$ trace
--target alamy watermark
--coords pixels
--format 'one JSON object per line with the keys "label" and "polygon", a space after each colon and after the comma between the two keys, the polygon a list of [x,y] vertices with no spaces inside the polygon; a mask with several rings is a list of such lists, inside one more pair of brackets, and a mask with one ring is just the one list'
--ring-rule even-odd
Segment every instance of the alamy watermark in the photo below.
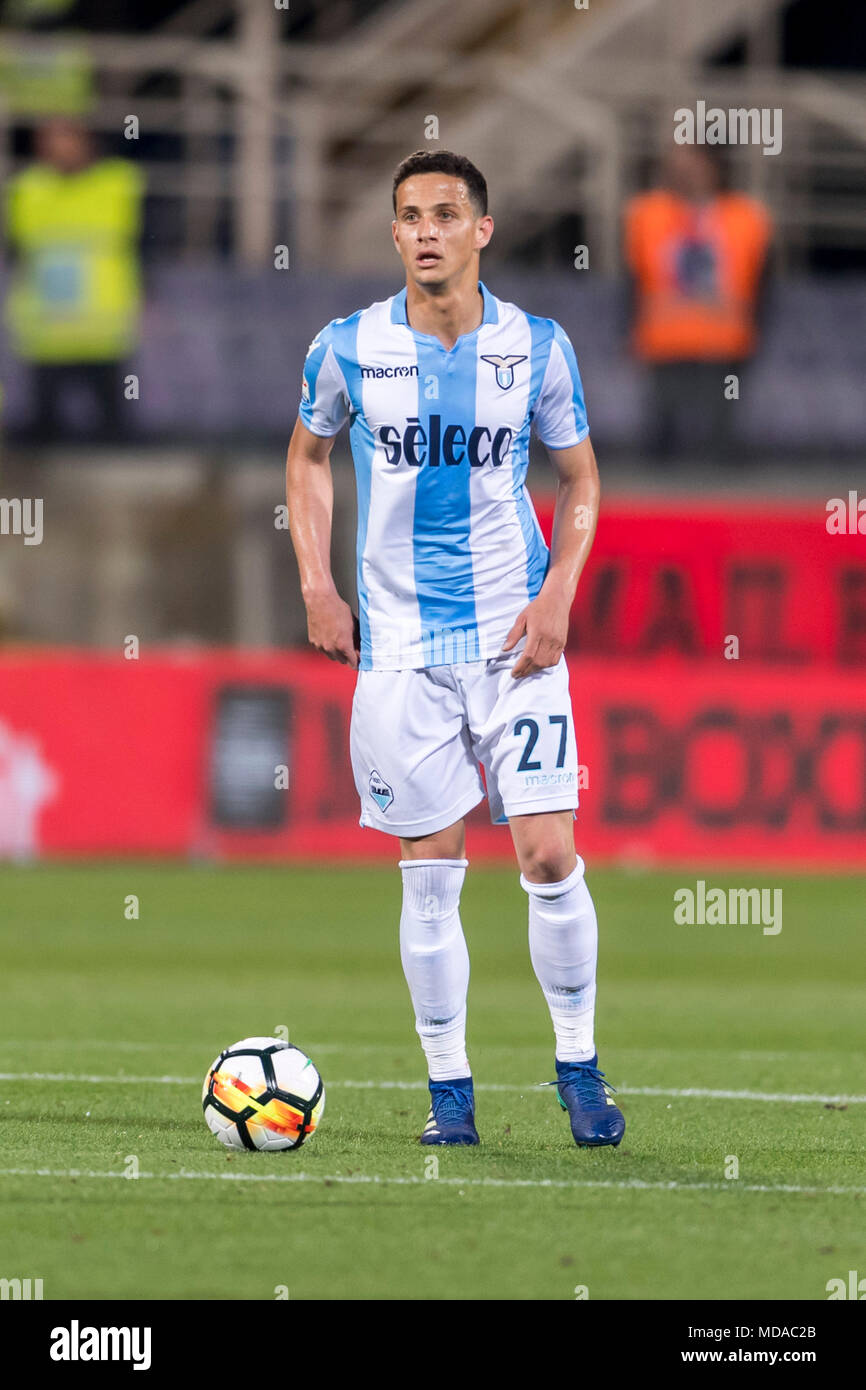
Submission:
{"label": "alamy watermark", "polygon": [[674,142],[683,145],[760,145],[764,156],[777,156],[782,150],[782,108],[728,108],[708,107],[703,99],[696,101],[695,109],[680,107],[674,113]]}
{"label": "alamy watermark", "polygon": [[828,1280],[825,1286],[829,1301],[838,1300],[849,1300],[862,1301],[866,1300],[866,1278],[861,1278],[857,1270],[849,1270],[847,1281],[840,1277],[832,1278]]}
{"label": "alamy watermark", "polygon": [[10,535],[23,536],[25,545],[40,545],[43,539],[43,498],[0,498],[0,535],[5,536]]}
{"label": "alamy watermark", "polygon": [[15,1278],[0,1278],[0,1300],[4,1301],[9,1300],[18,1301],[43,1300],[43,1278]]}
{"label": "alamy watermark", "polygon": [[674,893],[674,920],[677,924],[700,925],[762,925],[764,935],[776,935],[782,931],[782,889],[754,888],[707,888],[706,880],[698,880],[694,890],[690,888],[678,888]]}
{"label": "alamy watermark", "polygon": [[81,1326],[77,1319],[73,1319],[69,1326],[56,1326],[51,1333],[50,1358],[54,1361],[118,1361],[131,1362],[134,1370],[148,1370],[151,1365],[152,1328],[132,1326]]}
{"label": "alamy watermark", "polygon": [[866,535],[866,497],[861,498],[856,490],[848,490],[847,498],[835,497],[828,500],[826,504],[827,515],[825,523],[826,531],[832,535],[839,534]]}

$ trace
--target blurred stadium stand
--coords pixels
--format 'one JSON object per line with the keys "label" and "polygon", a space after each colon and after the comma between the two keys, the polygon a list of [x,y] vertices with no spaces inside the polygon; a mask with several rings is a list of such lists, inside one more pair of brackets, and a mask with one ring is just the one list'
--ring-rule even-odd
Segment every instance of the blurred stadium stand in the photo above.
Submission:
{"label": "blurred stadium stand", "polygon": [[[10,636],[111,643],[124,622],[159,638],[191,636],[220,641],[303,641],[305,629],[285,535],[272,526],[305,347],[322,323],[396,290],[402,275],[388,238],[391,170],[399,157],[422,144],[457,146],[476,158],[488,176],[498,229],[482,269],[495,293],[562,320],[577,345],[606,487],[819,489],[858,466],[866,436],[863,319],[866,298],[866,84],[856,46],[856,16],[839,0],[716,0],[593,0],[584,12],[561,0],[390,0],[293,0],[288,8],[245,0],[6,0],[0,9],[0,171],[7,176],[27,165],[38,120],[59,110],[83,118],[106,153],[133,159],[146,177],[145,305],[140,347],[129,366],[140,377],[140,400],[128,402],[129,439],[113,447],[75,439],[42,450],[15,440],[29,406],[27,372],[1,344],[5,492],[31,493],[36,477],[55,512],[37,567],[21,548],[0,553],[0,630]],[[626,345],[627,312],[622,260],[622,209],[629,196],[649,183],[671,134],[673,108],[699,98],[719,106],[780,105],[784,114],[783,154],[767,158],[753,145],[728,149],[731,182],[766,202],[775,223],[774,275],[763,342],[736,416],[741,455],[723,471],[692,461],[661,463],[646,457],[647,386]],[[335,538],[336,566],[350,590],[353,487],[342,473]],[[573,247],[589,245],[589,270],[573,270]],[[290,269],[274,269],[275,247],[289,248]],[[536,491],[550,484],[543,463],[530,477]],[[123,139],[128,116],[139,119],[138,140]],[[338,469],[350,467],[344,439],[335,455]],[[425,140],[430,116],[439,120],[439,139]]]}
{"label": "blurred stadium stand", "polygon": [[[96,442],[82,402],[56,443],[25,442],[32,375],[0,342],[2,521],[15,499],[45,499],[44,536],[37,546],[0,533],[0,802],[0,854],[391,855],[390,841],[360,832],[347,748],[353,673],[304,651],[307,624],[283,517],[283,465],[307,343],[326,321],[396,292],[404,277],[389,240],[391,170],[413,148],[464,150],[487,174],[497,230],[481,271],[496,295],[562,321],[578,349],[605,494],[596,547],[571,616],[572,696],[590,781],[581,805],[582,850],[637,861],[862,864],[866,807],[866,569],[856,511],[866,433],[866,161],[866,82],[857,8],[830,0],[588,0],[345,0],[0,0],[0,178],[32,165],[35,129],[53,115],[85,122],[104,157],[133,161],[147,183],[141,255],[145,299],[138,347],[116,367],[139,377],[139,398],[124,402],[124,439]],[[764,334],[735,409],[735,454],[652,458],[646,446],[651,408],[647,377],[628,349],[630,303],[623,263],[623,209],[636,192],[655,186],[679,106],[783,109],[783,152],[767,158],[755,144],[726,148],[728,183],[768,207],[775,231]],[[335,449],[334,575],[341,594],[354,598],[355,493],[345,436]],[[542,450],[528,477],[544,530],[552,524],[552,474]],[[507,837],[472,813],[475,852],[507,855]],[[855,520],[843,535],[825,525],[831,497]],[[272,767],[291,763],[290,790],[275,799]],[[575,247],[588,247],[589,268],[575,269]],[[15,268],[7,259],[0,272],[3,297]],[[743,660],[726,660],[732,633]],[[228,812],[212,787],[231,791]],[[134,638],[142,659],[123,659]]]}
{"label": "blurred stadium stand", "polygon": [[[710,7],[687,0],[595,0],[577,16],[562,0],[396,0],[382,4],[294,0],[287,10],[249,0],[194,0],[188,4],[68,4],[36,29],[10,26],[27,8],[27,0],[6,0],[2,46],[5,99],[0,125],[0,150],[7,169],[23,156],[21,125],[37,108],[16,109],[14,72],[40,70],[73,54],[88,72],[68,98],[119,152],[131,153],[120,132],[130,111],[141,121],[135,157],[148,177],[156,243],[150,250],[202,255],[227,251],[245,265],[271,265],[276,241],[290,245],[299,266],[357,271],[391,269],[391,249],[381,233],[391,170],[402,154],[424,142],[427,117],[438,118],[441,143],[473,152],[485,169],[502,219],[489,260],[527,259],[562,265],[568,229],[580,225],[593,251],[592,270],[613,273],[619,268],[619,220],[624,199],[640,182],[670,134],[672,95],[681,103],[700,95],[710,106],[782,106],[785,124],[785,159],[763,157],[757,147],[733,147],[734,180],[773,209],[782,268],[795,270],[836,252],[866,257],[866,84],[857,63],[856,15],[837,0],[718,0]],[[825,54],[826,65],[801,63],[809,52]]]}

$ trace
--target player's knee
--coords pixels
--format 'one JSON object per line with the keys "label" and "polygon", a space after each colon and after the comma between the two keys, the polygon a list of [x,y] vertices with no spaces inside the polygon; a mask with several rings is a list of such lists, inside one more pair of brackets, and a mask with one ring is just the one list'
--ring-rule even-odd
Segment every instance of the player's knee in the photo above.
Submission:
{"label": "player's knee", "polygon": [[555,843],[541,843],[522,855],[520,866],[524,876],[530,883],[560,883],[570,875],[575,867],[576,856],[574,850]]}
{"label": "player's knee", "polygon": [[432,859],[453,860],[465,857],[465,826],[462,820],[431,835],[412,839],[400,837],[400,844],[402,860],[406,861],[414,859]]}

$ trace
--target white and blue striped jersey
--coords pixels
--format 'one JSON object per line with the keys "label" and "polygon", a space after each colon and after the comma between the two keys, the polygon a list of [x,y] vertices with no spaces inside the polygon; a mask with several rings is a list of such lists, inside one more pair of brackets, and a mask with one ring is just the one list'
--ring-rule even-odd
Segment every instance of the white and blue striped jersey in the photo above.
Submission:
{"label": "white and blue striped jersey", "polygon": [[312,433],[330,438],[348,421],[358,494],[357,572],[362,670],[395,670],[487,659],[497,655],[519,611],[540,592],[550,558],[525,482],[531,427],[548,448],[567,449],[589,434],[578,365],[569,339],[555,320],[536,317],[496,298],[479,282],[484,305],[481,325],[447,349],[435,336],[415,332],[407,322],[406,291],[326,326],[311,344],[305,364],[299,417]]}

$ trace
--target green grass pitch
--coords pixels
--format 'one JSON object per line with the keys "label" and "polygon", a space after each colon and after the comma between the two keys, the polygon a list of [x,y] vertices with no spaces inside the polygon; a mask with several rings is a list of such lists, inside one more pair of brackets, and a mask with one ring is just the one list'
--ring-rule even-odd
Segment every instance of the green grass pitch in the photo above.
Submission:
{"label": "green grass pitch", "polygon": [[[126,863],[105,866],[7,867],[1,870],[3,998],[0,1051],[0,1277],[43,1278],[44,1298],[572,1299],[585,1287],[590,1299],[826,1299],[826,1281],[866,1269],[866,1087],[861,974],[866,879],[742,874],[711,877],[712,885],[782,887],[783,930],[767,937],[758,926],[677,926],[673,918],[673,889],[695,884],[695,873],[589,872],[601,928],[598,1028],[601,1063],[618,1092],[629,1128],[619,1151],[578,1151],[552,1091],[535,1087],[554,1076],[549,1019],[527,955],[526,902],[514,869],[470,866],[461,907],[472,960],[468,1032],[482,1145],[478,1150],[425,1150],[416,1144],[427,1110],[426,1080],[396,946],[401,884],[397,867],[215,868]],[[317,1061],[328,1092],[319,1134],[296,1154],[226,1154],[206,1128],[200,1105],[201,1078],[222,1046],[281,1027]],[[125,917],[125,900],[138,896],[139,919]]]}

